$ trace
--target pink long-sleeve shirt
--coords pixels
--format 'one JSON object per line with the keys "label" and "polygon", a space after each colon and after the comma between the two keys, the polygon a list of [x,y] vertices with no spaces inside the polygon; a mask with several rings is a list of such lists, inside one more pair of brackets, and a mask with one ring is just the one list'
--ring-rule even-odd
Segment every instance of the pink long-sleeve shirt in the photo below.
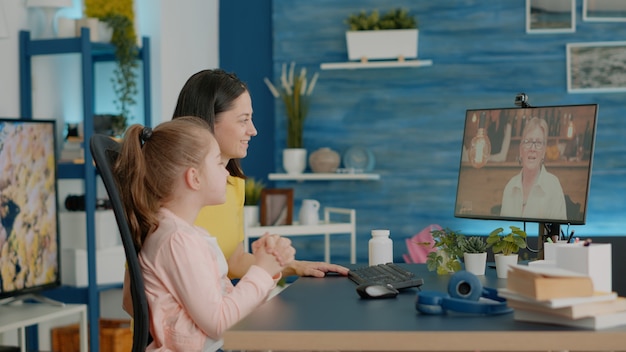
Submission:
{"label": "pink long-sleeve shirt", "polygon": [[222,347],[221,337],[224,331],[231,327],[266,299],[269,292],[275,287],[276,281],[264,270],[257,266],[252,266],[246,275],[234,287],[227,276],[228,266],[215,238],[211,236],[202,228],[189,224],[163,207],[159,213],[159,228],[148,236],[139,254],[150,313],[150,331],[154,340],[148,347],[147,351],[211,351]]}

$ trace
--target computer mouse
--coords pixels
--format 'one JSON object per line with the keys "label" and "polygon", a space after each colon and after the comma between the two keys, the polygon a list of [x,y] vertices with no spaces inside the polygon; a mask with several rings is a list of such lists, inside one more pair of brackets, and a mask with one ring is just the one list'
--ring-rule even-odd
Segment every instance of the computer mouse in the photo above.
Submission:
{"label": "computer mouse", "polygon": [[389,284],[364,284],[357,286],[356,291],[363,298],[369,299],[374,298],[392,298],[396,297],[399,291]]}

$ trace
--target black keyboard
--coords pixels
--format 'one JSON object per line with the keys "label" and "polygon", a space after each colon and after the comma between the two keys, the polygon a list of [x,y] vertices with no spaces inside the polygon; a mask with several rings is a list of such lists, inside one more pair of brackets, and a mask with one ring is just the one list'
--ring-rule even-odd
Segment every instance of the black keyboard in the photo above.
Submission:
{"label": "black keyboard", "polygon": [[348,277],[358,285],[365,284],[376,283],[389,284],[396,289],[400,289],[414,287],[420,287],[423,283],[423,279],[415,276],[415,274],[393,263],[386,263],[373,266],[360,267],[349,271]]}

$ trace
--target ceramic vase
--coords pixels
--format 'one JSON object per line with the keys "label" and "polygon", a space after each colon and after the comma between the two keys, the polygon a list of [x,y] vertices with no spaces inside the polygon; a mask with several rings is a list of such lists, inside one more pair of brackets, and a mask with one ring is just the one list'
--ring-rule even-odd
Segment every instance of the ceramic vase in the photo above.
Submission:
{"label": "ceramic vase", "polygon": [[475,275],[485,275],[486,264],[487,256],[487,252],[481,253],[464,253],[465,270]]}
{"label": "ceramic vase", "polygon": [[504,255],[499,253],[494,255],[495,259],[497,276],[499,278],[508,278],[508,266],[517,264],[518,258],[518,254]]}
{"label": "ceramic vase", "polygon": [[298,174],[302,173],[306,169],[307,161],[307,153],[306,149],[302,148],[287,148],[283,150],[283,167],[285,171],[289,174]]}
{"label": "ceramic vase", "polygon": [[312,153],[309,157],[309,165],[312,171],[316,173],[335,173],[340,164],[340,155],[335,151],[329,148],[325,147],[324,148],[320,148]]}
{"label": "ceramic vase", "polygon": [[259,206],[257,205],[245,205],[244,207],[244,211],[243,215],[244,219],[244,227],[249,227],[258,226],[259,224]]}

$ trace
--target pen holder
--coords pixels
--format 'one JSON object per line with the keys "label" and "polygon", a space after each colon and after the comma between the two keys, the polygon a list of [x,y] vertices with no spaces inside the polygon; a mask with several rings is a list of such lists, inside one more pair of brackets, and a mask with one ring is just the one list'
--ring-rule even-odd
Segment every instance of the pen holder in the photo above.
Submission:
{"label": "pen holder", "polygon": [[557,267],[568,270],[584,274],[590,276],[592,279],[595,291],[606,292],[612,292],[612,251],[610,243],[595,244],[595,243],[585,246],[581,243],[560,245],[558,244],[553,245],[555,252],[555,262]]}

